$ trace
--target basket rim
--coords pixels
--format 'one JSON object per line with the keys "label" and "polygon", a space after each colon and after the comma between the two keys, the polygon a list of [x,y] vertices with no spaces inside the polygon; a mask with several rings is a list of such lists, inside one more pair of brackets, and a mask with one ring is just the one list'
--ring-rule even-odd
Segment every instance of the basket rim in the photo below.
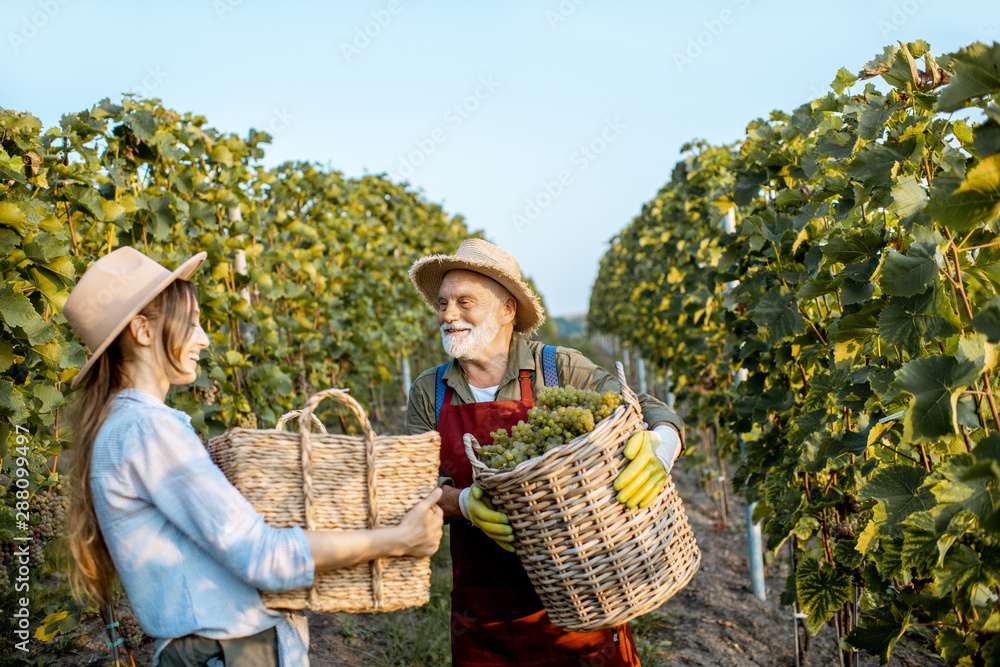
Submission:
{"label": "basket rim", "polygon": [[[274,428],[252,429],[241,427],[233,427],[220,434],[209,439],[209,442],[219,440],[237,432],[277,434],[284,436],[294,436],[297,443],[300,435],[297,431],[278,431]],[[387,440],[402,440],[424,438],[429,434],[440,434],[435,429],[416,434],[376,434],[374,438],[376,442]],[[363,441],[365,436],[339,433],[313,433],[312,438],[321,440],[325,437],[346,438]]]}
{"label": "basket rim", "polygon": [[[640,415],[640,428],[646,427],[646,423],[642,419],[641,411],[625,399],[626,385],[623,384],[621,393],[623,401],[612,414],[598,422],[592,431],[580,435],[567,442],[557,446],[540,455],[524,461],[513,468],[494,469],[484,465],[482,469],[473,466],[477,479],[484,478],[499,485],[511,478],[515,473],[519,475],[530,472],[536,467],[541,467],[565,454],[567,448],[585,446],[602,437],[611,429],[610,422],[619,417],[626,419],[629,411],[633,411]],[[472,434],[467,434],[468,438],[478,445],[478,441]],[[479,452],[473,448],[480,464]]]}

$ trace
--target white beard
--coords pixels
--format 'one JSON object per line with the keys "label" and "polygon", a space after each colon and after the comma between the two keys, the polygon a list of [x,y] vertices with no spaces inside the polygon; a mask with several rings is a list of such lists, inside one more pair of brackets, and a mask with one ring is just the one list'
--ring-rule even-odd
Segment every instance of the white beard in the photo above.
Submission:
{"label": "white beard", "polygon": [[[483,323],[476,326],[460,323],[451,324],[447,323],[440,326],[444,350],[449,356],[458,359],[470,359],[477,355],[494,340],[500,330],[500,323],[496,315],[498,308],[493,308]],[[470,330],[468,334],[459,340],[453,338],[445,331],[460,329]]]}

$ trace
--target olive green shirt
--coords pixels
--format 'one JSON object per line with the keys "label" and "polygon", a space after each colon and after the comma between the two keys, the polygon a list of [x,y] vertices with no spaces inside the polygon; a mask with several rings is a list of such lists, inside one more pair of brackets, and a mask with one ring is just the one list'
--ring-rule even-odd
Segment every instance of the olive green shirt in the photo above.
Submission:
{"label": "olive green shirt", "polygon": [[[522,368],[531,371],[532,390],[535,395],[544,387],[544,377],[541,371],[543,342],[527,341],[519,334],[514,333],[511,340],[507,369],[493,400],[521,400],[519,373]],[[560,386],[600,392],[620,392],[620,386],[616,378],[575,350],[556,346],[555,353],[556,368]],[[406,414],[407,434],[417,434],[436,429],[435,397],[436,383],[436,367],[423,371],[416,379],[410,391]],[[675,426],[684,442],[684,428],[681,419],[662,402],[646,394],[639,394],[639,401],[645,421],[649,427],[659,422],[667,422]],[[452,360],[444,374],[444,380],[452,389],[451,405],[461,405],[475,402],[471,389],[459,364]]]}

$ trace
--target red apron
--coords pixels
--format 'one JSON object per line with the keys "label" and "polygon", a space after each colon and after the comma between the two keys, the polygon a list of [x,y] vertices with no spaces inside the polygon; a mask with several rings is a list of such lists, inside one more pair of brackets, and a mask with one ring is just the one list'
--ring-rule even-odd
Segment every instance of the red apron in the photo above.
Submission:
{"label": "red apron", "polygon": [[[639,667],[640,663],[631,632],[626,624],[607,630],[584,633],[566,632],[551,623],[517,556],[502,549],[469,521],[459,520],[451,523],[451,553],[453,561],[452,621],[451,628],[453,667],[507,667],[511,665],[538,667]],[[442,473],[455,479],[459,488],[472,486],[472,471],[463,445],[463,435],[471,432],[481,444],[493,443],[489,432],[502,428],[509,429],[521,420],[528,421],[527,410],[534,405],[529,371],[521,370],[520,375],[522,401],[498,401],[451,406],[451,386],[446,389],[438,426],[442,441],[441,453]]]}

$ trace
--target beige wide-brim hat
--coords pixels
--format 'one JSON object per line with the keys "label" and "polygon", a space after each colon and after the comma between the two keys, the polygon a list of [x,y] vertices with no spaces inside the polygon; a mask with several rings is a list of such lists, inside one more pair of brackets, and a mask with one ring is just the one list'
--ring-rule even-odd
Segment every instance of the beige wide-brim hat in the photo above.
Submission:
{"label": "beige wide-brim hat", "polygon": [[65,302],[63,313],[69,323],[84,342],[92,354],[73,381],[71,387],[76,388],[88,374],[94,364],[136,315],[170,284],[179,279],[188,279],[206,259],[207,253],[200,251],[173,272],[131,247],[124,246],[96,260],[81,277]]}
{"label": "beige wide-brim hat", "polygon": [[409,272],[411,280],[430,306],[436,311],[440,286],[445,274],[453,270],[467,270],[487,276],[504,286],[516,300],[517,308],[514,323],[514,330],[529,335],[535,331],[544,321],[544,312],[538,298],[523,280],[519,264],[513,256],[497,246],[482,239],[472,238],[464,241],[454,255],[434,255],[416,261]]}

